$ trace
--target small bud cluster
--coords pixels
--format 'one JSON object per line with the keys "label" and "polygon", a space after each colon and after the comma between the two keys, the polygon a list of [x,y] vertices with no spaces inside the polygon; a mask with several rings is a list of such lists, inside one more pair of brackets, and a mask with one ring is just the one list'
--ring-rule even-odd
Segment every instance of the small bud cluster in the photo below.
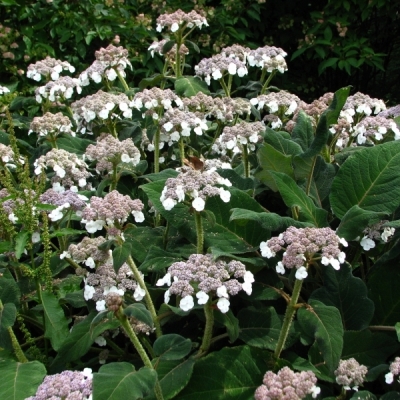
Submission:
{"label": "small bud cluster", "polygon": [[51,167],[55,173],[51,180],[54,190],[62,191],[68,188],[73,191],[78,191],[78,187],[82,190],[87,189],[91,190],[91,184],[86,181],[92,175],[86,170],[87,165],[74,154],[62,149],[52,149],[47,153],[38,158],[34,163],[35,170],[34,171],[36,175],[41,174],[42,170]]}
{"label": "small bud cluster", "polygon": [[172,108],[173,102],[177,107],[181,108],[183,104],[181,99],[173,92],[169,89],[165,89],[163,90],[156,87],[149,89],[145,89],[141,92],[136,93],[133,99],[132,106],[138,110],[142,110],[143,106],[147,111],[143,115],[144,118],[147,114],[151,116],[155,119],[159,119],[156,109],[162,108],[160,109],[168,110]]}
{"label": "small bud cluster", "polygon": [[224,56],[220,54],[218,54],[206,59],[202,59],[199,64],[195,66],[195,76],[203,77],[205,82],[210,85],[211,81],[211,77],[215,80],[219,80],[227,73],[230,75],[237,75],[241,77],[248,74],[247,68],[244,62],[234,58]]}
{"label": "small bud cluster", "polygon": [[400,131],[394,121],[378,116],[364,117],[354,128],[353,136],[357,136],[357,143],[361,145],[366,143],[373,144],[377,141],[381,141],[388,132],[393,132],[395,140],[400,140]]}
{"label": "small bud cluster", "polygon": [[235,117],[250,114],[251,110],[251,105],[249,100],[241,98],[232,98],[228,97],[218,98],[220,97],[213,98],[199,91],[197,94],[191,97],[183,99],[184,107],[190,111],[199,111],[205,114],[206,117],[212,117],[224,122],[231,122]]}
{"label": "small bud cluster", "polygon": [[75,192],[68,190],[62,192],[58,192],[53,189],[49,189],[39,197],[39,201],[44,204],[49,204],[59,206],[54,210],[49,213],[49,217],[53,222],[59,220],[63,218],[63,209],[72,209],[79,216],[81,215],[81,211],[87,206],[85,200],[89,200],[84,196],[80,195]]}
{"label": "small bud cluster", "polygon": [[115,309],[117,304],[121,305],[122,298],[126,291],[134,291],[133,296],[137,302],[138,301],[142,300],[145,294],[145,290],[141,288],[133,278],[133,274],[128,265],[125,262],[116,273],[113,266],[112,257],[106,263],[97,266],[95,272],[88,272],[85,279],[84,296],[85,300],[92,300],[96,302],[96,307],[97,311],[105,311],[107,302],[110,302]]}
{"label": "small bud cluster", "polygon": [[360,246],[361,245],[365,251],[367,251],[375,247],[376,245],[374,240],[379,241],[381,240],[385,243],[387,243],[390,237],[394,235],[396,229],[392,227],[383,226],[390,221],[383,220],[367,228],[363,231],[364,235],[360,242]]}
{"label": "small bud cluster", "polygon": [[262,69],[266,69],[270,73],[276,70],[283,74],[288,69],[286,62],[284,58],[287,54],[283,49],[272,46],[265,46],[255,50],[251,50],[247,56],[247,61],[250,66],[256,66]]}
{"label": "small bud cluster", "polygon": [[400,375],[400,357],[396,357],[394,361],[391,363],[389,368],[390,372],[385,375],[385,380],[387,384],[389,384],[393,383],[394,379],[394,377]]}
{"label": "small bud cluster", "polygon": [[228,126],[224,127],[223,131],[212,148],[216,152],[223,155],[226,155],[227,151],[232,151],[233,154],[238,154],[242,152],[242,146],[244,145],[248,146],[248,149],[252,151],[255,150],[255,144],[262,141],[262,136],[259,134],[265,131],[265,125],[261,122],[247,122],[243,121],[233,126]]}
{"label": "small bud cluster", "polygon": [[43,99],[48,99],[52,102],[65,99],[70,99],[75,90],[79,95],[82,91],[80,80],[78,79],[66,76],[56,79],[58,80],[47,82],[44,86],[38,87],[35,91],[36,101],[41,104]]}
{"label": "small bud cluster", "polygon": [[312,117],[313,122],[314,120],[314,125],[317,125],[317,123],[320,117],[326,110],[332,102],[333,101],[334,93],[330,92],[328,92],[319,98],[313,101],[312,103],[308,104],[304,103],[301,105],[301,109],[309,116]]}
{"label": "small bud cluster", "polygon": [[[169,267],[166,275],[156,283],[157,287],[166,284],[170,287],[165,293],[164,297],[165,303],[169,302],[170,296],[174,294],[181,298],[179,307],[184,311],[188,311],[194,307],[193,295],[196,297],[199,305],[206,304],[211,297],[218,296],[217,306],[222,313],[226,313],[229,309],[229,295],[233,296],[243,290],[249,295],[251,295],[254,279],[253,274],[245,269],[245,265],[238,261],[233,260],[228,263],[224,261],[215,261],[213,255],[209,254],[204,255],[200,254],[192,254],[186,262],[178,262],[174,263]],[[239,278],[243,279],[243,284],[238,281]]]}
{"label": "small bud cluster", "polygon": [[97,140],[97,145],[92,144],[87,147],[85,153],[85,157],[90,161],[97,160],[96,169],[97,173],[105,172],[112,173],[115,166],[121,163],[130,164],[134,166],[138,164],[140,160],[140,152],[134,144],[131,138],[121,141],[109,134],[102,134]]}
{"label": "small bud cluster", "polygon": [[70,119],[62,114],[61,112],[55,114],[48,112],[40,117],[34,117],[30,125],[30,130],[28,131],[28,135],[32,132],[36,133],[40,136],[45,137],[49,135],[56,137],[60,134],[65,133],[75,137],[75,132],[71,131],[72,125]]}
{"label": "small bud cluster", "polygon": [[83,372],[66,370],[58,374],[46,376],[44,380],[38,388],[35,396],[28,397],[26,400],[53,400],[60,399],[87,400],[92,399],[92,379],[93,377],[91,368],[85,368]]}
{"label": "small bud cluster", "polygon": [[174,108],[166,111],[160,122],[161,129],[160,142],[166,142],[171,145],[182,137],[189,137],[192,129],[197,135],[202,135],[208,128],[207,122],[204,118],[203,114],[184,111]]}
{"label": "small bud cluster", "polygon": [[320,392],[320,388],[316,386],[317,379],[314,373],[310,371],[294,372],[288,367],[284,367],[275,374],[271,371],[267,371],[263,378],[263,385],[257,388],[254,396],[255,400],[300,400],[305,398],[309,394],[311,394],[313,398],[316,398]]}
{"label": "small bud cluster", "polygon": [[[101,120],[105,120],[109,118],[119,118],[118,109],[122,114],[124,118],[132,118],[132,104],[128,97],[124,94],[113,94],[99,90],[96,94],[85,97],[71,104],[71,106],[73,113],[73,117],[79,126],[83,125],[84,122],[89,123],[97,118]],[[83,126],[79,129],[83,134],[86,130]]]}
{"label": "small bud cluster", "polygon": [[[340,150],[348,146],[353,130],[353,128],[352,124],[348,122],[347,118],[340,117],[337,122],[337,124],[332,125],[330,129],[328,130],[334,135],[338,134],[338,137],[335,145],[338,150]],[[353,147],[356,144],[352,144]]]}
{"label": "small bud cluster", "polygon": [[386,109],[385,103],[379,99],[373,98],[360,92],[358,92],[353,95],[348,97],[344,106],[340,114],[341,117],[346,118],[349,123],[354,123],[354,118],[357,113],[356,123],[360,117],[369,116],[372,114],[377,114]]}
{"label": "small bud cluster", "polygon": [[29,65],[26,76],[36,81],[40,81],[43,76],[46,79],[50,78],[53,80],[57,80],[64,69],[72,73],[75,72],[75,68],[71,64],[67,62],[54,59],[50,57],[46,57],[45,59],[34,64]]}
{"label": "small bud cluster", "polygon": [[[93,195],[90,199],[90,204],[82,211],[82,223],[85,223],[86,230],[90,233],[94,233],[98,230],[101,230],[107,224],[110,235],[115,236],[110,231],[110,229],[117,225],[119,226],[125,222],[131,213],[134,217],[136,222],[144,222],[144,217],[142,210],[144,206],[142,202],[137,199],[133,200],[129,196],[120,194],[118,191],[114,190],[102,198]],[[116,233],[120,236],[120,231]]]}
{"label": "small bud cluster", "polygon": [[225,202],[230,202],[230,192],[215,185],[221,185],[232,186],[231,182],[227,179],[222,178],[217,172],[209,171],[200,172],[200,171],[187,168],[182,168],[182,172],[175,178],[168,178],[161,194],[160,200],[166,210],[171,210],[177,203],[185,200],[186,194],[192,201],[192,206],[196,211],[200,211],[204,210],[206,197],[220,196],[221,200]]}
{"label": "small bud cluster", "polygon": [[96,265],[100,263],[105,263],[110,261],[111,256],[111,252],[107,250],[103,250],[99,249],[99,246],[106,242],[105,238],[101,236],[94,238],[85,237],[80,243],[76,244],[71,244],[66,252],[63,252],[60,256],[61,259],[64,259],[65,257],[69,258],[78,263],[84,263],[87,267],[91,268],[95,268]]}
{"label": "small bud cluster", "polygon": [[[166,43],[170,42],[169,41],[168,39],[164,39],[160,41],[155,41],[149,46],[148,50],[149,50],[152,57],[154,57],[155,52],[159,54],[160,56],[165,55],[167,59],[171,62],[173,62],[175,58],[177,46],[176,44],[173,45],[171,49],[166,52],[163,50]],[[183,44],[182,43],[179,50],[179,54],[182,56],[189,54],[189,49]]]}
{"label": "small bud cluster", "polygon": [[149,335],[155,330],[154,326],[153,328],[141,321],[140,321],[133,317],[130,317],[129,319],[129,323],[130,323],[134,331],[138,334],[142,333],[148,335]]}
{"label": "small bud cluster", "polygon": [[296,268],[296,279],[301,280],[307,277],[307,268],[303,265],[309,262],[313,258],[316,253],[321,253],[321,263],[324,265],[331,265],[334,269],[339,270],[341,265],[345,260],[345,253],[340,251],[339,243],[347,247],[347,242],[343,239],[339,238],[333,230],[329,228],[301,228],[289,227],[285,232],[276,237],[274,237],[265,242],[261,242],[260,247],[261,253],[263,257],[271,258],[275,256],[278,251],[285,250],[282,261],[279,261],[276,267],[276,271],[281,274],[285,274],[285,267],[289,269]]}
{"label": "small bud cluster", "polygon": [[164,14],[160,15],[157,19],[157,24],[156,31],[161,32],[166,26],[173,33],[179,30],[183,26],[188,27],[189,29],[195,26],[201,29],[203,25],[208,26],[206,18],[194,11],[194,10],[188,13],[183,12],[181,9],[179,9],[173,13],[169,14]]}
{"label": "small bud cluster", "polygon": [[345,390],[356,390],[357,392],[359,386],[363,384],[366,375],[368,371],[367,367],[358,363],[354,358],[352,358],[345,360],[340,360],[338,368],[334,372],[336,377],[336,381],[339,385],[343,386]]}

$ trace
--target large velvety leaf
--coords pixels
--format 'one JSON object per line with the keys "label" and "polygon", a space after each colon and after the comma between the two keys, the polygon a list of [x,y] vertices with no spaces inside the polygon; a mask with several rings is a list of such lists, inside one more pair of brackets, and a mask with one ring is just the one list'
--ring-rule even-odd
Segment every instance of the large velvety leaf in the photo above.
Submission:
{"label": "large velvety leaf", "polygon": [[364,149],[354,153],[344,162],[333,182],[330,198],[332,209],[337,217],[342,218],[350,208],[356,205],[367,211],[392,213],[400,204],[400,175],[398,172],[398,167],[400,163],[400,142],[396,141],[382,144],[369,148]]}
{"label": "large velvety leaf", "polygon": [[355,393],[354,393],[350,400],[377,400],[377,397],[372,393],[368,391],[359,391]]}
{"label": "large velvety leaf", "polygon": [[359,363],[370,366],[373,366],[385,363],[388,357],[396,352],[400,348],[399,344],[394,337],[385,333],[375,332],[374,333],[368,330],[364,330],[358,332],[350,331],[344,332],[344,338],[343,349],[341,358],[344,359],[355,358]]}
{"label": "large velvety leaf", "polygon": [[178,400],[202,400],[206,399],[221,400],[231,399],[240,400],[248,400],[253,398],[255,390],[261,383],[266,370],[266,364],[271,357],[271,353],[257,349],[252,349],[248,346],[241,346],[232,348],[225,348],[220,351],[215,352],[197,361],[194,367],[193,373],[188,385],[176,398]]}
{"label": "large velvety leaf", "polygon": [[154,388],[157,378],[157,374],[154,370],[144,367],[136,371],[133,365],[125,362],[116,362],[103,365],[98,372],[93,374],[93,398],[101,400],[116,400],[127,399],[132,400],[141,399]]}
{"label": "large velvety leaf", "polygon": [[10,336],[8,330],[8,328],[13,326],[16,316],[16,307],[14,303],[5,303],[0,311],[0,348],[6,349],[12,351],[13,349]]}
{"label": "large velvety leaf", "polygon": [[375,311],[372,323],[374,325],[394,325],[400,321],[400,270],[397,264],[389,263],[384,264],[373,270],[367,284],[369,291],[369,296],[375,305]]}
{"label": "large velvety leaf", "polygon": [[148,255],[141,265],[139,269],[144,273],[151,272],[162,272],[172,264],[178,261],[182,261],[182,257],[180,255],[168,252],[157,246],[151,246],[148,251]]}
{"label": "large velvety leaf", "polygon": [[314,138],[313,128],[311,123],[310,118],[303,110],[300,111],[297,118],[296,123],[292,132],[292,137],[293,141],[300,145],[303,151],[306,151],[310,146]]}
{"label": "large velvety leaf", "polygon": [[362,234],[363,230],[369,225],[373,224],[384,218],[385,213],[368,211],[361,208],[357,205],[355,205],[346,212],[341,221],[336,231],[338,236],[344,238],[349,241],[353,240]]}
{"label": "large velvety leaf", "polygon": [[154,343],[153,347],[155,354],[164,360],[179,360],[186,356],[190,352],[192,348],[192,344],[191,340],[176,334],[165,334],[157,339]]}
{"label": "large velvety leaf", "polygon": [[286,132],[278,132],[272,129],[267,127],[264,137],[265,142],[269,144],[278,151],[283,154],[289,156],[293,156],[302,153],[302,148],[299,144],[292,140],[291,136]]}
{"label": "large velvety leaf", "polygon": [[176,93],[180,96],[186,97],[190,97],[196,95],[199,91],[206,94],[210,94],[207,84],[199,78],[191,76],[184,76],[186,77],[181,77],[175,80],[175,89]]}
{"label": "large velvety leaf", "polygon": [[117,273],[118,272],[120,268],[126,261],[130,255],[132,250],[132,245],[130,242],[126,241],[120,245],[114,248],[112,252],[113,264],[114,269]]}
{"label": "large velvety leaf", "polygon": [[35,394],[38,387],[41,383],[46,374],[46,368],[42,363],[35,361],[24,363],[15,362],[10,360],[0,360],[0,398],[6,400],[23,400]]}
{"label": "large velvety leaf", "polygon": [[68,322],[64,314],[64,312],[56,296],[51,293],[47,291],[43,291],[41,294],[45,323],[45,331],[44,336],[49,339],[51,343],[54,350],[58,350],[69,333]]}
{"label": "large velvety leaf", "polygon": [[257,152],[258,162],[261,170],[256,173],[255,176],[259,180],[274,191],[278,191],[278,188],[272,175],[271,176],[271,171],[282,172],[289,176],[294,177],[293,169],[292,164],[292,156],[286,155],[275,149],[272,145],[266,143],[261,146]]}
{"label": "large velvety leaf", "polygon": [[309,307],[304,307],[299,309],[297,315],[298,322],[303,331],[309,335],[311,334],[315,339],[321,352],[326,365],[331,371],[335,370],[338,365],[342,351],[343,343],[343,328],[340,314],[336,307],[327,306],[320,302],[315,300],[309,300]]}
{"label": "large velvety leaf", "polygon": [[226,327],[230,343],[231,343],[235,342],[239,335],[239,323],[238,318],[236,318],[231,309],[226,313],[221,313],[219,312],[214,314],[214,318],[215,322],[218,322]]}
{"label": "large velvety leaf", "polygon": [[17,306],[20,302],[21,293],[19,288],[13,276],[8,272],[4,272],[0,280],[0,299],[3,304],[9,303],[13,303]]}
{"label": "large velvety leaf", "polygon": [[298,207],[299,211],[299,220],[311,223],[316,227],[323,227],[327,226],[327,212],[324,210],[315,206],[313,202],[306,194],[303,190],[299,188],[293,179],[289,176],[283,173],[277,172],[271,172],[283,200],[288,207]]}
{"label": "large velvety leaf", "polygon": [[57,139],[57,144],[58,148],[65,150],[71,153],[80,155],[84,154],[89,144],[93,144],[93,141],[90,140],[77,137],[72,137],[71,135],[67,135],[65,136]]}
{"label": "large velvety leaf", "polygon": [[373,316],[374,310],[374,303],[367,296],[367,288],[364,282],[360,279],[353,276],[349,267],[342,265],[338,272],[329,266],[323,268],[323,286],[312,293],[311,298],[320,301],[326,305],[336,307],[340,312],[342,319],[344,330],[362,330],[367,328]]}
{"label": "large velvety leaf", "polygon": [[144,323],[152,328],[153,326],[153,321],[152,317],[150,313],[147,309],[144,304],[140,303],[134,303],[124,308],[123,312],[126,316],[131,317],[133,317],[138,320]]}

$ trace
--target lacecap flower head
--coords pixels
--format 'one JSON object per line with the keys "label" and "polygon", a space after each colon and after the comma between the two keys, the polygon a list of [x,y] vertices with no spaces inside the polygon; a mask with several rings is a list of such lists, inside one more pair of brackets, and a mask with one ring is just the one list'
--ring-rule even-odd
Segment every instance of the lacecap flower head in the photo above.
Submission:
{"label": "lacecap flower head", "polygon": [[[229,309],[229,297],[237,294],[242,290],[251,295],[254,279],[253,275],[250,271],[246,271],[245,265],[238,261],[233,260],[228,263],[221,260],[214,260],[213,255],[209,254],[204,255],[200,254],[194,254],[189,257],[188,261],[176,262],[169,267],[166,275],[155,284],[158,286],[168,285],[169,289],[165,293],[164,297],[165,303],[169,302],[170,296],[174,294],[180,297],[179,307],[184,311],[188,311],[194,307],[194,297],[199,305],[206,304],[211,298],[218,298],[217,303],[217,307],[222,313],[226,313]],[[238,278],[244,281],[239,283]]]}
{"label": "lacecap flower head", "polygon": [[343,386],[345,390],[353,390],[357,391],[359,386],[362,385],[365,379],[368,369],[367,367],[358,363],[354,358],[351,358],[346,360],[340,360],[338,368],[336,369],[334,373],[336,377],[336,381],[338,384]]}

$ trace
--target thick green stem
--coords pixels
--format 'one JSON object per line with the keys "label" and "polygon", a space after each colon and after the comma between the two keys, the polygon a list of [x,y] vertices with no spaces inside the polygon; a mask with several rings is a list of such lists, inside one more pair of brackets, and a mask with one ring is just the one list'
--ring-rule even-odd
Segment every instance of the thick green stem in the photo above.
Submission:
{"label": "thick green stem", "polygon": [[244,174],[246,178],[249,178],[250,176],[250,171],[248,159],[248,149],[246,144],[243,144],[242,160],[243,162],[244,170]]}
{"label": "thick green stem", "polygon": [[286,310],[282,327],[275,351],[274,356],[278,359],[284,347],[291,325],[294,316],[297,309],[297,303],[300,293],[303,281],[304,280],[298,280],[296,279],[293,290],[291,298]]}
{"label": "thick green stem", "polygon": [[119,70],[117,69],[115,70],[119,79],[119,80],[121,83],[125,91],[129,91],[129,86],[128,86],[126,81]]}
{"label": "thick green stem", "polygon": [[[129,322],[127,318],[123,313],[121,309],[115,314],[121,323],[122,326],[135,348],[143,362],[145,366],[149,368],[155,370],[146,352]],[[163,397],[160,385],[158,379],[157,380],[154,390],[157,400],[163,400]]]}
{"label": "thick green stem", "polygon": [[262,88],[260,94],[262,94],[260,95],[265,94],[265,93],[268,88],[268,86],[269,84],[276,72],[276,70],[273,70],[267,79]]}
{"label": "thick green stem", "polygon": [[314,169],[316,164],[317,157],[314,157],[312,162],[312,166],[308,177],[307,179],[306,192],[307,196],[309,195],[311,188],[312,181]]}
{"label": "thick green stem", "polygon": [[203,229],[202,218],[200,212],[196,211],[194,212],[196,229],[197,239],[197,254],[203,254],[204,242],[204,233]]}
{"label": "thick green stem", "polygon": [[219,81],[221,85],[224,90],[226,97],[230,97],[230,91],[228,87],[225,83],[224,79],[223,77],[219,79]]}
{"label": "thick green stem", "polygon": [[149,292],[141,274],[138,269],[134,261],[131,256],[128,256],[127,262],[130,268],[134,275],[135,279],[141,288],[145,291],[145,295],[144,299],[146,303],[147,307],[149,311],[152,316],[153,321],[156,331],[156,335],[158,339],[162,334],[160,323],[156,313],[156,311]]}
{"label": "thick green stem", "polygon": [[207,353],[210,347],[211,343],[213,329],[214,323],[214,311],[211,299],[209,299],[207,303],[204,306],[204,310],[206,321],[205,329],[204,331],[202,343],[199,350],[197,354],[197,357],[201,357]]}
{"label": "thick green stem", "polygon": [[185,157],[185,151],[183,137],[180,137],[179,142],[179,150],[180,154],[181,166],[183,166],[186,164],[184,163]]}
{"label": "thick green stem", "polygon": [[154,172],[157,173],[159,172],[160,145],[160,126],[158,126],[157,130],[154,136]]}
{"label": "thick green stem", "polygon": [[117,184],[118,180],[117,168],[117,164],[113,164],[112,178],[109,190],[111,192],[116,189]]}
{"label": "thick green stem", "polygon": [[178,78],[182,76],[181,63],[181,59],[180,50],[182,43],[183,39],[182,38],[182,29],[178,30],[176,37],[176,45],[175,64],[175,74],[176,78]]}

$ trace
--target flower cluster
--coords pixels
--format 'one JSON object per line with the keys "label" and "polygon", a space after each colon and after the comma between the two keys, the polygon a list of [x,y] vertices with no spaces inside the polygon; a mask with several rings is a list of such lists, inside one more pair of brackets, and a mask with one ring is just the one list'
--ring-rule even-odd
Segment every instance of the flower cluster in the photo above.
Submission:
{"label": "flower cluster", "polygon": [[36,394],[26,399],[27,400],[56,400],[60,399],[88,400],[92,400],[92,379],[93,377],[91,368],[85,368],[83,372],[66,370],[58,374],[46,376],[44,380],[37,390]]}
{"label": "flower cluster", "polygon": [[355,123],[362,117],[366,116],[370,116],[372,114],[377,114],[386,109],[385,103],[379,99],[373,98],[360,92],[358,92],[353,95],[348,97],[345,103],[341,112],[340,111],[340,116],[346,118],[349,123],[355,122],[353,117],[357,116]]}
{"label": "flower cluster", "polygon": [[387,227],[383,226],[390,221],[384,220],[366,228],[363,232],[365,236],[360,240],[360,244],[366,252],[367,251],[375,247],[375,240],[381,240],[385,243],[387,243],[390,237],[394,235],[395,228],[386,226]]}
{"label": "flower cluster", "polygon": [[105,76],[110,81],[114,81],[117,77],[119,73],[122,77],[126,77],[125,70],[128,65],[131,69],[132,67],[128,57],[128,51],[121,46],[117,47],[111,44],[106,48],[102,48],[95,52],[96,59],[91,66],[81,73],[79,77],[82,86],[88,86],[91,78],[96,83],[100,83]]}
{"label": "flower cluster", "polygon": [[400,131],[394,121],[378,116],[373,116],[371,117],[366,117],[359,122],[354,128],[353,136],[357,136],[357,143],[361,145],[365,143],[372,144],[383,139],[385,135],[389,132],[393,132],[395,141],[400,139]]}
{"label": "flower cluster", "polygon": [[87,267],[91,268],[95,268],[96,264],[109,262],[111,257],[111,252],[107,250],[102,250],[98,248],[107,240],[101,236],[94,238],[85,237],[80,243],[76,244],[71,244],[68,249],[68,251],[64,251],[60,256],[60,259],[69,258],[78,263],[84,263]]}
{"label": "flower cluster", "polygon": [[49,189],[39,197],[39,201],[44,204],[50,204],[58,207],[49,213],[49,217],[53,222],[62,219],[64,214],[63,214],[62,210],[66,209],[70,209],[76,212],[77,215],[80,216],[82,211],[86,206],[85,200],[89,200],[85,196],[77,194],[78,193],[68,190],[62,192],[56,191],[53,189]]}
{"label": "flower cluster", "polygon": [[286,62],[284,58],[287,54],[283,49],[272,46],[265,46],[255,50],[251,50],[247,55],[247,61],[250,66],[256,66],[262,69],[266,70],[270,73],[275,70],[280,71],[278,72],[283,73],[288,70]]}
{"label": "flower cluster", "polygon": [[221,79],[227,73],[230,75],[237,75],[241,77],[248,74],[247,68],[244,62],[238,59],[218,54],[206,59],[202,59],[199,64],[195,66],[195,72],[196,76],[203,77],[206,83],[210,85],[211,81],[211,77],[215,80]]}
{"label": "flower cluster", "polygon": [[91,144],[86,148],[85,157],[90,161],[95,160],[97,161],[96,170],[99,174],[104,171],[108,172],[112,172],[114,167],[115,166],[121,163],[130,164],[134,166],[138,164],[140,160],[140,152],[134,144],[131,138],[121,141],[109,134],[102,134],[97,140],[96,145]]}
{"label": "flower cluster", "polygon": [[87,189],[91,190],[91,184],[86,181],[92,175],[86,170],[87,165],[74,154],[62,149],[52,149],[47,153],[38,158],[34,163],[35,170],[34,171],[36,175],[41,174],[42,170],[51,167],[55,173],[51,180],[54,189],[58,191],[62,191],[68,188],[73,191],[78,191],[78,187],[82,190]]}
{"label": "flower cluster", "polygon": [[305,398],[309,394],[311,394],[313,398],[316,398],[320,392],[320,388],[316,386],[317,379],[314,373],[310,371],[294,372],[288,367],[284,367],[275,374],[271,371],[267,371],[263,378],[263,384],[257,388],[254,396],[255,400],[300,400]]}
{"label": "flower cluster", "polygon": [[336,377],[336,381],[339,385],[343,386],[345,390],[356,390],[357,392],[359,386],[363,384],[366,375],[368,371],[367,367],[358,363],[354,358],[352,358],[345,360],[340,360],[338,368],[334,372]]}
{"label": "flower cluster", "polygon": [[215,186],[218,185],[222,185],[231,186],[231,182],[227,179],[223,178],[216,172],[211,170],[202,172],[198,170],[194,170],[189,168],[182,168],[182,172],[175,178],[168,178],[161,194],[160,200],[166,210],[171,210],[177,203],[185,200],[187,194],[192,200],[192,207],[197,211],[203,211],[205,206],[205,201],[207,197],[219,196],[225,202],[230,202],[230,192],[223,188]]}
{"label": "flower cluster", "polygon": [[330,265],[336,270],[340,269],[340,264],[344,263],[346,254],[340,251],[339,244],[346,246],[349,244],[343,239],[338,237],[332,229],[328,228],[301,228],[289,227],[285,232],[276,237],[274,237],[265,242],[261,242],[260,247],[261,253],[263,257],[271,258],[275,256],[277,252],[284,250],[282,261],[279,261],[276,267],[276,271],[281,274],[285,274],[285,267],[289,269],[296,268],[296,279],[301,280],[307,277],[307,269],[304,265],[311,261],[316,253],[321,253],[321,263],[324,265]]}
{"label": "flower cluster", "polygon": [[219,154],[226,155],[227,151],[232,151],[234,155],[242,152],[242,146],[248,146],[248,149],[252,151],[255,150],[255,144],[262,141],[262,136],[259,134],[265,131],[265,125],[261,122],[247,122],[243,121],[233,126],[228,126],[224,127],[223,132],[212,147],[213,150]]}
{"label": "flower cluster", "polygon": [[385,380],[387,384],[389,384],[393,383],[394,379],[394,377],[400,375],[400,357],[396,357],[394,361],[391,363],[389,368],[390,372],[385,375]]}
{"label": "flower cluster", "polygon": [[172,108],[173,102],[177,107],[181,108],[183,104],[181,99],[170,89],[160,89],[156,87],[149,89],[145,89],[141,92],[136,93],[133,99],[131,106],[139,110],[143,110],[143,106],[147,111],[143,115],[144,118],[147,115],[151,115],[155,119],[160,118],[155,110],[159,108],[164,110],[168,110]]}
{"label": "flower cluster", "polygon": [[180,27],[185,26],[191,28],[195,26],[201,29],[204,26],[208,26],[206,18],[194,11],[194,10],[188,13],[183,12],[181,9],[179,9],[173,13],[169,14],[164,14],[160,15],[157,19],[157,24],[156,31],[161,32],[165,27],[169,28],[171,32],[175,32],[179,30]]}
{"label": "flower cluster", "polygon": [[[13,168],[15,168],[15,161],[16,161],[14,152],[11,146],[0,143],[0,160],[7,166]],[[25,161],[23,157],[19,157],[19,163],[24,164]]]}
{"label": "flower cluster", "polygon": [[225,57],[234,58],[239,60],[243,62],[246,62],[247,57],[250,52],[251,52],[250,48],[242,46],[238,44],[234,44],[234,45],[221,49],[221,55]]}
{"label": "flower cluster", "polygon": [[208,129],[208,125],[202,113],[194,113],[174,108],[166,111],[160,122],[161,129],[160,142],[166,142],[171,145],[182,137],[189,137],[192,129],[197,135],[202,135],[204,131]]}
{"label": "flower cluster", "polygon": [[82,211],[82,223],[85,223],[86,230],[90,233],[94,233],[107,225],[108,234],[112,236],[120,236],[121,234],[120,229],[114,229],[115,224],[119,226],[125,222],[131,213],[134,217],[136,222],[144,222],[144,217],[142,210],[144,206],[142,202],[137,199],[133,200],[129,196],[120,194],[118,191],[114,190],[102,198],[93,195],[90,199],[90,204]]}
{"label": "flower cluster", "polygon": [[70,99],[75,91],[79,94],[82,92],[81,83],[79,79],[73,78],[67,76],[63,76],[54,81],[49,81],[43,86],[39,87],[35,90],[36,100],[39,103],[41,103],[43,99],[49,99],[50,101],[54,101],[66,99]]}
{"label": "flower cluster", "polygon": [[[199,305],[205,304],[214,296],[218,296],[217,306],[222,313],[226,313],[229,309],[229,297],[238,294],[242,289],[249,295],[251,295],[254,279],[253,274],[245,269],[245,265],[238,261],[233,260],[228,263],[221,260],[215,261],[212,254],[192,254],[186,262],[178,262],[174,263],[169,267],[166,275],[156,283],[157,287],[166,284],[170,287],[165,293],[164,297],[165,303],[168,303],[171,295],[175,294],[181,298],[179,307],[186,312],[194,307],[194,301],[193,296],[195,296]],[[243,279],[243,283],[239,283],[238,279]]]}
{"label": "flower cluster", "polygon": [[[170,41],[168,39],[164,39],[160,41],[156,41],[151,44],[148,49],[149,50],[152,57],[154,57],[155,52],[162,56],[164,54],[169,61],[174,61],[176,53],[177,47],[176,43],[173,45],[171,49],[166,52],[164,52],[164,48],[165,44]],[[182,56],[189,54],[189,50],[186,45],[182,44],[181,45],[179,50],[179,54]]]}
{"label": "flower cluster", "polygon": [[128,97],[124,94],[113,94],[99,90],[96,94],[85,97],[71,104],[74,120],[78,123],[79,129],[82,133],[86,132],[86,128],[82,126],[84,122],[89,123],[97,117],[103,120],[110,118],[114,118],[118,117],[118,109],[125,118],[131,118],[132,114],[132,104]]}
{"label": "flower cluster", "polygon": [[120,305],[122,301],[121,297],[128,291],[134,291],[133,296],[136,301],[142,300],[145,295],[145,290],[141,288],[133,278],[133,274],[128,265],[125,262],[116,273],[113,267],[112,258],[109,258],[106,262],[97,266],[94,272],[88,272],[84,280],[85,284],[84,291],[84,296],[85,300],[92,300],[96,302],[96,307],[97,311],[102,311],[106,309],[106,305],[111,305],[112,309],[116,304]]}
{"label": "flower cluster", "polygon": [[53,80],[57,80],[64,69],[72,73],[75,72],[75,68],[71,64],[67,62],[54,59],[48,56],[43,60],[36,63],[28,66],[27,77],[32,79],[36,81],[40,81],[43,76],[46,80],[50,77]]}
{"label": "flower cluster", "polygon": [[40,117],[34,117],[30,125],[30,129],[28,135],[32,132],[36,133],[40,136],[45,137],[49,135],[55,137],[62,133],[69,134],[74,137],[76,133],[71,130],[72,126],[70,119],[62,114],[61,112],[55,114],[48,112]]}

